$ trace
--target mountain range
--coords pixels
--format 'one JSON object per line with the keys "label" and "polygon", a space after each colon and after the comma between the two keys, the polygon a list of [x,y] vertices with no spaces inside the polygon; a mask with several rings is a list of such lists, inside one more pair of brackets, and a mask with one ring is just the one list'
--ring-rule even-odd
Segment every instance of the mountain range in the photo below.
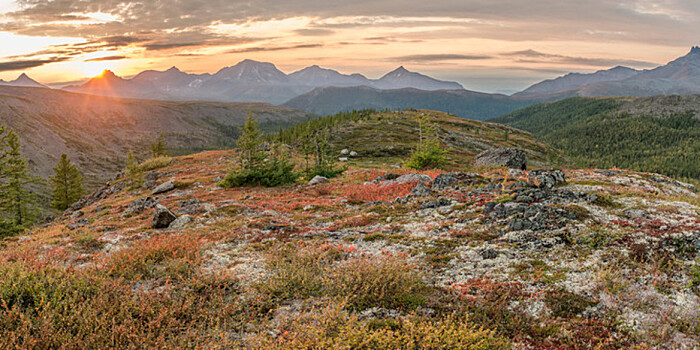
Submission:
{"label": "mountain range", "polygon": [[548,80],[534,85],[523,91],[512,96],[516,98],[541,99],[559,99],[564,97],[583,96],[649,96],[678,94],[683,95],[700,93],[700,47],[694,46],[688,54],[672,61],[665,65],[649,70],[636,70],[625,67],[618,67],[589,74],[569,74],[552,80]]}
{"label": "mountain range", "polygon": [[[641,70],[620,66],[591,73],[572,73],[553,79],[543,81],[511,96],[466,91],[459,83],[438,80],[416,72],[411,72],[402,66],[377,79],[370,79],[360,74],[344,74],[314,65],[290,74],[283,73],[272,63],[244,60],[233,66],[223,68],[213,74],[190,74],[173,67],[165,71],[147,70],[127,79],[106,71],[83,84],[65,87],[69,91],[106,96],[178,101],[264,102],[296,108],[319,114],[329,114],[362,108],[389,109],[422,108],[450,112],[462,117],[483,120],[503,114],[531,104],[577,96],[645,96],[679,94],[700,94],[700,47],[693,47],[688,54],[660,67],[649,70]],[[0,81],[0,85],[45,87],[22,73],[18,79],[10,82]]]}
{"label": "mountain range", "polygon": [[459,83],[442,81],[400,67],[378,79],[370,79],[360,74],[348,75],[314,65],[290,74],[286,74],[278,69],[274,64],[249,60],[245,60],[233,66],[226,67],[213,74],[194,74],[186,73],[174,67],[164,71],[149,70],[142,72],[130,79],[126,79],[116,76],[112,71],[107,71],[81,85],[64,87],[70,91],[107,96],[172,100],[201,100],[227,102],[262,102],[281,104],[291,99],[320,87],[350,87],[365,86],[383,89],[415,88],[422,90],[459,90],[464,88]]}

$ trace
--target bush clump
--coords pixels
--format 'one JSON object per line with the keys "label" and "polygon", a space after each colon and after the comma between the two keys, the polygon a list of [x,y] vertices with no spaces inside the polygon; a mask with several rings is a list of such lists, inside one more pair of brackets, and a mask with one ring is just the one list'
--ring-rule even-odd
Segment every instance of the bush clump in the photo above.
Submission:
{"label": "bush clump", "polygon": [[219,185],[227,188],[249,186],[258,186],[273,187],[293,183],[300,175],[294,171],[296,165],[289,160],[285,152],[279,147],[272,147],[269,151],[264,149],[263,145],[263,141],[258,128],[258,122],[254,120],[249,116],[242,130],[242,134],[237,143],[241,150],[240,157],[240,166],[236,167],[228,174]]}

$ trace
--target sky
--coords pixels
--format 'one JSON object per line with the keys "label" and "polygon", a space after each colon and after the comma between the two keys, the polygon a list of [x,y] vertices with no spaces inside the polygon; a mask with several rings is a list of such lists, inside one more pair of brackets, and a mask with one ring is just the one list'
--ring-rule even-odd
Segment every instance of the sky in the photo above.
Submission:
{"label": "sky", "polygon": [[70,82],[97,75],[106,68],[125,78],[147,69],[163,70],[173,66],[192,73],[214,72],[247,58],[276,64],[286,74],[314,64],[346,73],[361,73],[375,79],[399,66],[445,80],[457,81],[470,90],[511,93],[537,82],[572,72],[590,72],[622,65],[640,69],[653,68],[688,53],[691,46],[700,44],[700,0],[635,0],[623,1],[601,0],[403,0],[264,0],[248,1],[226,0],[0,0],[0,79],[11,80],[23,72],[43,83]]}

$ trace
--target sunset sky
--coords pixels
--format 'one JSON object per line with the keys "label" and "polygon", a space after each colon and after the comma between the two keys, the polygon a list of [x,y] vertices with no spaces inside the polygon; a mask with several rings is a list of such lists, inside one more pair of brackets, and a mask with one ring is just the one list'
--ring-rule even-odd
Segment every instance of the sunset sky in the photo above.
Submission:
{"label": "sunset sky", "polygon": [[540,80],[557,76],[570,71],[589,72],[618,65],[649,69],[685,54],[692,45],[700,44],[700,0],[634,1],[589,0],[585,1],[559,0],[506,1],[502,0],[445,0],[437,1],[355,0],[351,1],[285,0],[238,1],[220,0],[127,1],[123,0],[0,0],[0,79],[10,80],[25,72],[42,83],[65,82],[96,75],[104,69],[110,69],[120,76],[129,76],[146,69],[168,69],[171,65],[192,73],[213,72],[247,58],[275,63],[286,74],[313,64],[347,73],[359,72],[374,79],[400,65],[442,79],[458,81],[468,89],[483,91],[513,92]]}

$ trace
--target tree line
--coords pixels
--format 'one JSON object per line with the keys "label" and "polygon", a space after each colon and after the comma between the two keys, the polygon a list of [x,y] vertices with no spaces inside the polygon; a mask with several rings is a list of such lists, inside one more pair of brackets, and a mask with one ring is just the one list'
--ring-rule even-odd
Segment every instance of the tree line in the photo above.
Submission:
{"label": "tree line", "polygon": [[[36,193],[31,190],[33,186],[41,183],[45,180],[30,175],[29,167],[27,161],[21,154],[21,143],[19,137],[15,131],[5,125],[0,125],[0,237],[19,233],[37,222],[39,213]],[[47,179],[51,187],[51,208],[60,211],[65,211],[86,194],[83,185],[84,179],[79,169],[73,164],[66,153],[60,155],[59,159],[53,170],[54,174]],[[168,152],[163,134],[160,134],[157,140],[151,144],[151,152],[153,157],[166,157]],[[127,159],[127,169],[130,162],[136,162],[131,150]]]}

